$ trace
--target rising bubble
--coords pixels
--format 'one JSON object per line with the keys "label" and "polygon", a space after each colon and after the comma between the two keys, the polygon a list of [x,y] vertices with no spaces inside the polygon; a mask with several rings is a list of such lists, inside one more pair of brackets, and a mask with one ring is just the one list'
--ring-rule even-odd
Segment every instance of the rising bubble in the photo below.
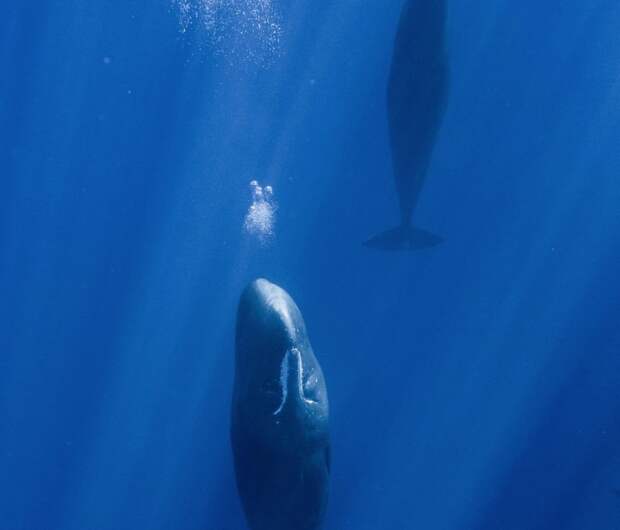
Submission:
{"label": "rising bubble", "polygon": [[250,187],[252,195],[252,201],[245,216],[244,225],[244,229],[246,233],[257,238],[261,244],[266,244],[270,242],[274,236],[275,218],[277,207],[273,195],[273,190],[271,186],[262,187],[255,179],[250,182]]}
{"label": "rising bubble", "polygon": [[180,32],[185,33],[192,29],[201,32],[207,39],[213,52],[226,57],[230,60],[263,63],[278,54],[281,34],[281,27],[278,15],[272,4],[272,0],[171,0],[178,14]]}

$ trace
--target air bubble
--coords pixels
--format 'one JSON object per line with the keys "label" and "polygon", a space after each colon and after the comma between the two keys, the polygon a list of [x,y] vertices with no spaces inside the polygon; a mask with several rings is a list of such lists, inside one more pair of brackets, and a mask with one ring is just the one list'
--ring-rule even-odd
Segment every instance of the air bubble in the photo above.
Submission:
{"label": "air bubble", "polygon": [[277,14],[272,4],[272,0],[171,0],[178,14],[180,32],[185,33],[192,29],[202,31],[210,43],[210,47],[216,54],[224,56],[230,60],[263,63],[278,54],[282,29]]}
{"label": "air bubble", "polygon": [[250,182],[250,187],[252,195],[252,201],[246,214],[244,222],[244,229],[246,233],[257,238],[261,244],[267,244],[273,239],[277,206],[273,198],[273,188],[269,186],[262,187],[255,179]]}

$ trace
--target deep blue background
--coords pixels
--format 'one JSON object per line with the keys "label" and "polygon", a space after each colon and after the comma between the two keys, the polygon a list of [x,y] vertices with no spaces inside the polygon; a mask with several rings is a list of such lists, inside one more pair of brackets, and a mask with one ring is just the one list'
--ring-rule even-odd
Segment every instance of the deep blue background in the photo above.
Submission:
{"label": "deep blue background", "polygon": [[[393,225],[398,217],[388,147],[385,90],[401,0],[279,1],[273,4],[282,25],[281,52],[262,62],[216,50],[198,23],[181,33],[176,10],[165,0],[6,2],[0,10],[0,527],[4,530],[245,529],[234,486],[228,431],[235,307],[242,286],[259,274],[284,286],[300,305],[329,384],[333,434],[333,485],[326,530],[436,530],[611,529],[620,527],[620,9],[616,0],[550,2],[498,0],[449,1],[448,38],[452,90],[429,177],[416,217],[418,225],[442,235],[446,242],[433,250],[405,254],[383,253],[360,246],[367,237]],[[252,178],[273,186],[279,206],[275,241],[265,248],[241,231]]]}

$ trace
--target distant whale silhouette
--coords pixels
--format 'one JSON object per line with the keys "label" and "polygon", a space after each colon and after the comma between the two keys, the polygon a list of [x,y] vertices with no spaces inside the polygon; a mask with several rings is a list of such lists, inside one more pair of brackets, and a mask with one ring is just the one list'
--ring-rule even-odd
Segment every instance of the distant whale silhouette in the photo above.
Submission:
{"label": "distant whale silhouette", "polygon": [[264,279],[257,279],[245,289],[239,302],[236,330],[235,377],[231,415],[231,437],[238,490],[249,526],[253,530],[318,530],[321,526],[327,504],[330,463],[328,420],[328,401],[325,380],[308,338],[303,318],[296,304],[284,290]]}
{"label": "distant whale silhouette", "polygon": [[446,14],[445,0],[407,0],[402,9],[395,41],[387,92],[387,101],[390,141],[394,176],[400,209],[400,225],[373,237],[365,242],[366,246],[387,250],[415,249],[433,246],[441,242],[441,238],[424,230],[414,228],[410,222],[425,181],[435,141],[443,116],[447,98],[449,79],[444,39],[444,30]]}

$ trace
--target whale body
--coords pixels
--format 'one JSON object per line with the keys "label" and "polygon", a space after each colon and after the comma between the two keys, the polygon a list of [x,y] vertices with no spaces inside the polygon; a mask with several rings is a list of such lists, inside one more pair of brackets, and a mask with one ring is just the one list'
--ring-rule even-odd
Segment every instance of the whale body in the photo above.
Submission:
{"label": "whale body", "polygon": [[324,376],[310,344],[301,312],[291,297],[279,286],[259,278],[246,287],[239,302],[236,327],[235,372],[231,414],[231,436],[237,487],[248,525],[253,530],[317,530],[321,527],[327,504],[330,468],[329,419],[328,399]]}
{"label": "whale body", "polygon": [[415,249],[434,246],[440,242],[441,238],[424,230],[413,227],[411,220],[425,181],[435,142],[442,120],[447,99],[449,83],[448,61],[446,56],[444,30],[446,14],[445,0],[406,0],[402,9],[395,40],[387,91],[387,104],[391,152],[395,185],[399,201],[400,225],[377,235],[364,242],[366,246],[387,250]]}

